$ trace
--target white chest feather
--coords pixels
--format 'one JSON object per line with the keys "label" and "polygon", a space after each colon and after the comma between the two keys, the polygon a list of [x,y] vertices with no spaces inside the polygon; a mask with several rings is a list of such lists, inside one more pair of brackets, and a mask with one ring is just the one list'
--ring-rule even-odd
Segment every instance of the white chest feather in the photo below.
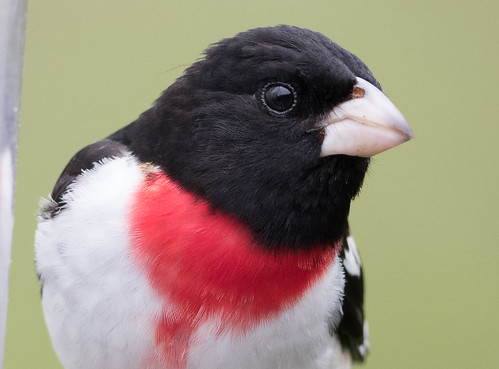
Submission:
{"label": "white chest feather", "polygon": [[[161,352],[156,348],[156,323],[168,303],[158,297],[149,284],[144,271],[130,254],[128,214],[128,207],[131,196],[144,179],[144,172],[131,155],[117,159],[107,160],[81,175],[64,198],[67,206],[59,215],[49,219],[40,219],[35,241],[37,268],[43,283],[43,307],[48,328],[57,354],[65,368],[164,368]],[[339,320],[344,281],[341,262],[337,259],[326,273],[295,306],[291,307],[277,318],[263,322],[244,334],[217,334],[218,323],[216,317],[203,324],[193,338],[186,365],[187,369],[237,368],[242,369],[302,369],[349,368],[348,355],[343,354],[336,339],[329,334],[328,324],[332,315]]]}

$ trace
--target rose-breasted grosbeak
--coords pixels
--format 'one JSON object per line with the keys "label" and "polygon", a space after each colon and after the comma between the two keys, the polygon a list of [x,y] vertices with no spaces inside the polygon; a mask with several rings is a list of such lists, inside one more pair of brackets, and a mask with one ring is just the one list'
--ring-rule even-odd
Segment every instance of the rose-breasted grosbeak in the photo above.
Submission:
{"label": "rose-breasted grosbeak", "polygon": [[55,186],[50,200],[43,205],[36,237],[36,264],[43,288],[43,309],[55,350],[65,368],[136,368],[207,369],[348,368],[352,360],[363,360],[368,346],[363,314],[363,285],[360,261],[353,239],[349,236],[347,219],[351,200],[359,193],[371,156],[413,138],[412,132],[402,115],[381,91],[380,86],[362,61],[321,34],[292,26],[253,29],[221,41],[208,49],[205,58],[195,63],[136,121],[104,139],[85,147],[72,158]]}

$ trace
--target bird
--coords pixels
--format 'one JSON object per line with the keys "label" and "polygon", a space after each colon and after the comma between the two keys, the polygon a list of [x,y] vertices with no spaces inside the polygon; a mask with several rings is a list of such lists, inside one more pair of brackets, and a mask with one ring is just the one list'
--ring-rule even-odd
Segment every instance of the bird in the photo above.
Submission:
{"label": "bird", "polygon": [[63,170],[50,196],[41,202],[35,239],[35,260],[42,291],[42,307],[53,347],[64,368],[273,369],[315,369],[348,368],[356,361],[363,361],[369,351],[368,330],[364,312],[363,272],[358,250],[350,233],[348,219],[351,201],[359,194],[372,156],[410,140],[415,136],[403,115],[382,91],[371,71],[359,58],[319,32],[288,25],[254,28],[213,44],[135,121],[78,151]]}

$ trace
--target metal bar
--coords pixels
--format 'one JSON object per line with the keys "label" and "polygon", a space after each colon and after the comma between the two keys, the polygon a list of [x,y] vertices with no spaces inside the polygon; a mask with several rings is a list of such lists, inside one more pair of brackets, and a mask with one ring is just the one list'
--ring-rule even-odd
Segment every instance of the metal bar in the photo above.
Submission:
{"label": "metal bar", "polygon": [[0,0],[0,369],[3,368],[8,297],[9,272],[11,256],[12,233],[14,221],[14,193],[19,111],[23,62],[26,13],[26,0]]}

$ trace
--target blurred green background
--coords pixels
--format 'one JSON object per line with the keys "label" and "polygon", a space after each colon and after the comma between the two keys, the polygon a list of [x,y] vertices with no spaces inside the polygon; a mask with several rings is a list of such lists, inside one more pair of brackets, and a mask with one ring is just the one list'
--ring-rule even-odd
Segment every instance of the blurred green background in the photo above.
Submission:
{"label": "blurred green background", "polygon": [[364,368],[499,368],[499,223],[498,195],[499,83],[499,1],[361,1],[175,1],[88,1],[34,0],[29,2],[17,178],[16,213],[5,368],[59,368],[44,325],[33,261],[33,237],[38,199],[48,194],[67,161],[80,148],[111,133],[136,118],[211,43],[252,27],[288,23],[322,32],[362,58],[368,64],[390,98],[406,116],[416,135],[416,140],[376,157],[360,197],[353,204],[350,223],[365,264],[367,292],[367,313],[370,325],[372,349]]}

